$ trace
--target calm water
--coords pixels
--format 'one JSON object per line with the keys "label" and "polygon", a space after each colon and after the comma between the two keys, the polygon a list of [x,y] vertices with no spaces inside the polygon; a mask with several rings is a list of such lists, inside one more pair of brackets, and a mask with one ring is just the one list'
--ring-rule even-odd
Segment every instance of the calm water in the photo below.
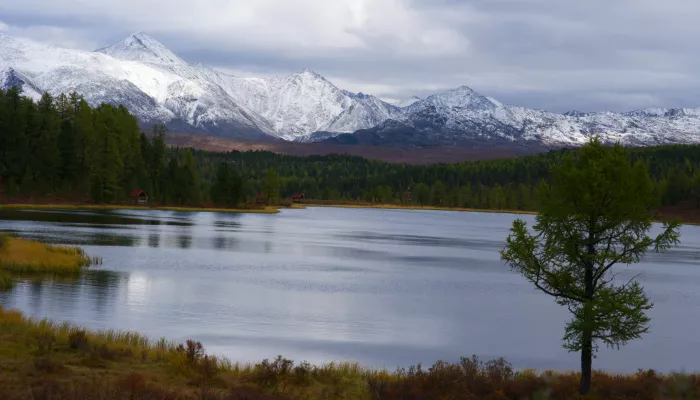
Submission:
{"label": "calm water", "polygon": [[[393,368],[419,362],[431,363],[439,359],[454,361],[474,353],[484,358],[505,357],[517,367],[570,369],[578,366],[578,356],[562,350],[560,341],[568,315],[547,296],[534,291],[531,286],[499,260],[499,252],[515,215],[412,211],[312,208],[305,210],[287,210],[278,215],[191,213],[147,211],[87,212],[1,211],[0,228],[26,238],[83,246],[91,256],[102,256],[104,263],[77,280],[22,283],[10,292],[0,293],[0,305],[21,309],[29,315],[76,323],[90,327],[136,330],[156,338],[164,336],[177,341],[193,338],[202,342],[209,351],[243,361],[257,361],[280,354],[298,361],[354,360],[373,366]],[[639,368],[700,370],[700,227],[684,227],[682,246],[665,255],[650,255],[644,262],[621,272],[620,279],[642,273],[640,279],[656,306],[652,312],[651,333],[617,351],[602,348],[595,367],[618,371],[634,371]]]}

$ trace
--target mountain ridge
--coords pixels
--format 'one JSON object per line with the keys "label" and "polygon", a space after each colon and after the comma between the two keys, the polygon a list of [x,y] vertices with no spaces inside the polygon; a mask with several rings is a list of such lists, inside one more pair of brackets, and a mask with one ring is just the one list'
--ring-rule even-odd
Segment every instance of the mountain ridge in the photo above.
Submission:
{"label": "mountain ridge", "polygon": [[630,146],[669,143],[700,143],[700,109],[684,108],[649,108],[621,113],[572,111],[562,114],[504,104],[464,86],[422,98],[413,98],[392,104],[370,94],[352,92],[339,88],[320,74],[308,68],[281,77],[265,78],[241,78],[185,61],[153,37],[143,32],[135,32],[116,44],[90,52],[39,44],[0,33],[0,87],[21,86],[26,95],[36,98],[43,93],[80,92],[90,104],[106,103],[123,104],[133,112],[144,126],[155,123],[164,123],[172,130],[195,133],[202,132],[235,139],[298,141],[302,142],[332,140],[346,144],[366,142],[406,146],[476,146],[503,143],[534,143],[551,147],[579,145],[595,134],[607,142],[619,141]]}

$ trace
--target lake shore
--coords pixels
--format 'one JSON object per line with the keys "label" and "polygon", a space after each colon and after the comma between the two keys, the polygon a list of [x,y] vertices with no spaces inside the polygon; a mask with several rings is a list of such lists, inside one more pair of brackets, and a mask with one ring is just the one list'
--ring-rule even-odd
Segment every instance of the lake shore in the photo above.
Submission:
{"label": "lake shore", "polygon": [[304,203],[304,207],[326,207],[339,208],[362,209],[377,209],[400,210],[412,210],[435,211],[473,212],[486,213],[524,214],[536,215],[538,212],[533,211],[502,209],[482,209],[468,208],[448,207],[426,206],[409,205],[387,204],[333,204],[311,203]]}
{"label": "lake shore", "polygon": [[[504,359],[484,362],[472,356],[454,364],[438,362],[430,369],[419,367],[394,372],[365,368],[356,363],[338,362],[321,365],[297,364],[281,357],[252,364],[243,364],[207,354],[202,344],[192,339],[180,344],[163,339],[154,342],[139,333],[111,330],[93,331],[71,324],[28,318],[18,311],[0,308],[0,365],[4,366],[0,379],[0,398],[65,400],[78,398],[125,399],[216,399],[231,400],[254,399],[267,400],[326,399],[333,392],[332,398],[367,400],[373,399],[472,398],[506,399],[519,398],[578,399],[578,373],[528,370],[515,371]],[[608,374],[598,371],[594,376],[592,393],[585,398],[643,398],[650,393],[666,393],[665,398],[696,398],[700,393],[700,376],[692,374],[658,374],[653,371],[641,371],[634,374]],[[45,397],[35,397],[39,392]]]}
{"label": "lake shore", "polygon": [[[231,209],[233,208],[199,207],[157,206],[113,205],[78,204],[34,204],[30,203],[10,204],[0,204],[0,209],[11,209],[20,210],[24,209],[45,210],[97,210],[101,211],[120,210],[154,210],[184,212],[207,212],[241,214],[276,214],[285,209],[304,209],[311,207],[345,208],[350,209],[375,209],[425,211],[441,211],[487,213],[537,215],[537,211],[532,211],[505,209],[486,209],[408,205],[393,204],[347,203],[318,202],[311,201],[310,202],[279,206],[267,206],[261,209],[247,208]],[[700,210],[690,209],[683,207],[666,206],[660,209],[661,218],[655,221],[660,222],[664,219],[678,219],[683,224],[700,226]]]}
{"label": "lake shore", "polygon": [[[425,206],[390,204],[379,204],[361,203],[357,204],[345,203],[326,203],[308,202],[300,205],[295,203],[295,206],[304,206],[293,208],[321,207],[359,209],[377,209],[400,210],[446,211],[484,213],[514,214],[529,215],[538,215],[537,211],[516,210],[506,209],[483,209],[469,208],[447,207]],[[661,222],[665,219],[676,219],[680,220],[682,224],[691,225],[700,225],[700,209],[689,209],[682,206],[680,207],[669,206],[663,207],[659,210],[661,218],[657,219],[656,222]]]}
{"label": "lake shore", "polygon": [[106,205],[84,204],[39,204],[23,203],[21,204],[0,204],[0,209],[16,209],[53,210],[97,210],[101,211],[120,210],[154,210],[184,212],[207,212],[230,213],[279,214],[279,208],[275,207],[267,207],[260,209],[238,209],[210,207],[189,207],[167,206],[147,206],[125,205]]}

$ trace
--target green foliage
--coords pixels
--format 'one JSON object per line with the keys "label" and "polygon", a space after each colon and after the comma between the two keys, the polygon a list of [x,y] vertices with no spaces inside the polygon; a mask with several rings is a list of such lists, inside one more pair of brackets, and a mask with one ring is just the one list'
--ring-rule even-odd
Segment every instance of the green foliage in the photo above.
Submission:
{"label": "green foliage", "polygon": [[238,204],[244,200],[244,182],[238,173],[235,169],[231,169],[227,163],[221,163],[217,170],[216,179],[211,188],[211,198],[214,203],[217,204],[227,205],[235,208]]}
{"label": "green foliage", "polygon": [[[6,195],[43,195],[70,190],[78,197],[104,203],[128,201],[128,193],[135,188],[146,190],[151,203],[179,205],[195,205],[212,201],[228,205],[254,200],[257,193],[263,193],[266,201],[273,204],[296,193],[303,193],[306,199],[392,203],[403,202],[403,192],[411,187],[412,202],[418,205],[537,211],[536,189],[542,181],[549,182],[551,169],[568,157],[575,156],[576,151],[562,150],[516,158],[434,165],[393,164],[346,155],[334,155],[301,157],[258,151],[217,153],[165,146],[165,126],[154,125],[150,136],[141,133],[136,120],[125,108],[103,105],[92,108],[76,92],[54,98],[46,94],[38,103],[22,96],[17,89],[0,91],[0,178]],[[687,201],[699,207],[700,145],[673,145],[628,149],[629,163],[641,162],[647,167],[653,186],[663,205],[673,205]],[[222,163],[241,178],[241,195],[216,200],[218,169]]]}
{"label": "green foliage", "polygon": [[615,265],[637,263],[648,250],[663,251],[678,243],[679,232],[677,223],[665,223],[663,233],[654,237],[648,235],[652,224],[653,211],[659,202],[646,168],[641,162],[630,164],[626,151],[620,146],[605,148],[596,140],[586,145],[576,154],[567,154],[552,172],[551,184],[543,183],[540,189],[540,206],[533,234],[529,232],[524,221],[516,220],[501,256],[515,271],[519,272],[540,290],[556,298],[557,303],[567,307],[574,317],[566,327],[564,347],[571,351],[582,351],[582,371],[581,394],[587,393],[590,388],[592,356],[598,342],[617,347],[639,337],[648,330],[646,313],[652,306],[639,284],[633,280],[619,284],[611,270]]}
{"label": "green foliage", "polygon": [[263,189],[263,194],[266,200],[267,204],[276,204],[279,198],[279,178],[276,171],[273,167],[269,167],[265,176],[264,184]]}

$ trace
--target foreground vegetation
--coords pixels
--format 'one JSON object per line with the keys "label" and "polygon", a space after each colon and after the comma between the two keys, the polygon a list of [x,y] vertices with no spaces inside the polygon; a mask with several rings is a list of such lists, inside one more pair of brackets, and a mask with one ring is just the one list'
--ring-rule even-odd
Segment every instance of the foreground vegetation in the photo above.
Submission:
{"label": "foreground vegetation", "polygon": [[[442,399],[578,399],[578,374],[547,371],[540,373],[532,370],[516,371],[504,359],[482,363],[476,357],[466,358],[455,364],[438,362],[428,369],[420,365],[391,372],[364,368],[352,363],[337,363],[315,366],[305,363],[296,364],[281,357],[254,364],[239,364],[207,354],[201,343],[190,340],[181,345],[161,339],[155,343],[136,333],[109,331],[89,331],[70,324],[28,319],[19,312],[0,308],[0,398],[10,400],[48,400],[127,399],[131,400],[200,399],[242,400],[303,399],[402,399],[407,400]],[[615,375],[596,372],[593,387],[586,399],[687,399],[700,397],[700,376],[685,374],[662,375],[650,370],[628,375]]]}
{"label": "foreground vegetation", "polygon": [[50,245],[0,234],[0,272],[4,273],[0,277],[0,281],[5,281],[10,274],[50,274],[63,275],[80,273],[85,268],[99,260],[94,260],[87,256],[81,248],[77,247],[58,246]]}

